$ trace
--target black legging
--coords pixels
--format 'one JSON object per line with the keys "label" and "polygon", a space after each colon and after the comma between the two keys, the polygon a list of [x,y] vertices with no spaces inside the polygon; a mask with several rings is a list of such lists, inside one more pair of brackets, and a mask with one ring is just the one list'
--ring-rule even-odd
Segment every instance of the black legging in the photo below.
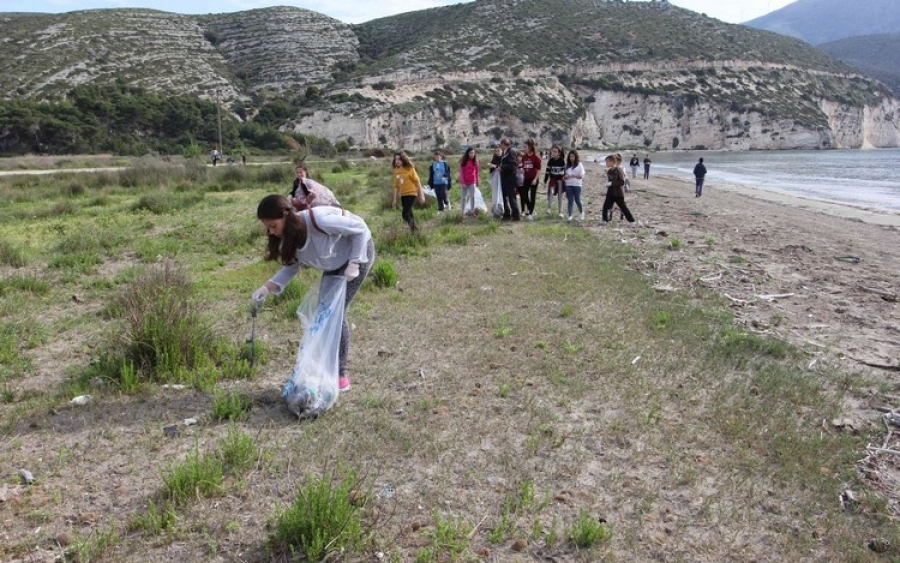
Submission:
{"label": "black legging", "polygon": [[417,197],[416,195],[401,195],[402,214],[402,218],[408,225],[411,231],[416,231],[416,226],[413,214],[413,210]]}
{"label": "black legging", "polygon": [[537,190],[537,185],[531,183],[526,179],[526,183],[519,189],[521,201],[521,209],[522,213],[529,215],[533,214],[534,212]]}
{"label": "black legging", "polygon": [[614,196],[608,194],[604,201],[602,211],[602,218],[604,222],[611,221],[611,214],[610,212],[614,205],[617,205],[624,215],[627,221],[633,223],[635,220],[625,203],[624,196]]}
{"label": "black legging", "polygon": [[520,220],[520,212],[517,204],[516,189],[515,175],[506,176],[501,173],[501,182],[503,199],[505,208],[503,218],[506,219]]}

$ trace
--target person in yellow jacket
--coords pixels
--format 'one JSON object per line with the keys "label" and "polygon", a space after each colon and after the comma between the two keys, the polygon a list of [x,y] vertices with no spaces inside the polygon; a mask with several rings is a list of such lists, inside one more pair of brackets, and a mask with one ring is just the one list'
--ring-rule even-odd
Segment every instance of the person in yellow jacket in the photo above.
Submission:
{"label": "person in yellow jacket", "polygon": [[393,164],[394,187],[392,207],[396,210],[398,196],[400,197],[402,208],[402,218],[408,225],[411,231],[415,232],[417,228],[413,217],[413,207],[416,202],[424,203],[425,198],[420,179],[413,164],[403,152],[394,153]]}

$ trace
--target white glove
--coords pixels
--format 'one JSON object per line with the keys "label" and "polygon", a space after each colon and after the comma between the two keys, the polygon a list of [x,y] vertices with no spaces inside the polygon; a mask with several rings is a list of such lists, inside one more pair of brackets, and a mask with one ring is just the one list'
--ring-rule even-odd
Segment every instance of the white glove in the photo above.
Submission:
{"label": "white glove", "polygon": [[349,281],[354,279],[359,276],[359,263],[355,262],[349,262],[346,267],[344,273],[344,277]]}
{"label": "white glove", "polygon": [[270,293],[269,289],[264,285],[253,292],[252,297],[253,301],[258,305],[262,304]]}

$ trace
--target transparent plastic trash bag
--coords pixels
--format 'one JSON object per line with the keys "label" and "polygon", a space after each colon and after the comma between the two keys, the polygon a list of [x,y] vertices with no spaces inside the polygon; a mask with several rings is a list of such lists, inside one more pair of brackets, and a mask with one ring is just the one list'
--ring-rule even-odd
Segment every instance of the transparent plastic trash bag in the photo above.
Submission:
{"label": "transparent plastic trash bag", "polygon": [[303,334],[299,347],[296,361],[290,378],[281,391],[290,412],[302,419],[314,418],[329,409],[336,401],[338,395],[339,365],[339,350],[346,293],[346,279],[342,276],[324,276],[308,290],[297,310],[303,329]]}

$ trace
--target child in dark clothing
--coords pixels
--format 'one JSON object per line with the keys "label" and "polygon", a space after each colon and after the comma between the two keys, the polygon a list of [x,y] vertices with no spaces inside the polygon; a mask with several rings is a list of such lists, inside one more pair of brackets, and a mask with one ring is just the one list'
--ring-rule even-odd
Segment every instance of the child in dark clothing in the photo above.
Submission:
{"label": "child in dark clothing", "polygon": [[625,203],[624,196],[625,173],[618,163],[615,156],[610,155],[606,157],[605,161],[607,170],[608,187],[602,210],[602,225],[607,224],[611,218],[611,211],[614,205],[617,205],[629,223],[635,224],[635,220],[630,211]]}

